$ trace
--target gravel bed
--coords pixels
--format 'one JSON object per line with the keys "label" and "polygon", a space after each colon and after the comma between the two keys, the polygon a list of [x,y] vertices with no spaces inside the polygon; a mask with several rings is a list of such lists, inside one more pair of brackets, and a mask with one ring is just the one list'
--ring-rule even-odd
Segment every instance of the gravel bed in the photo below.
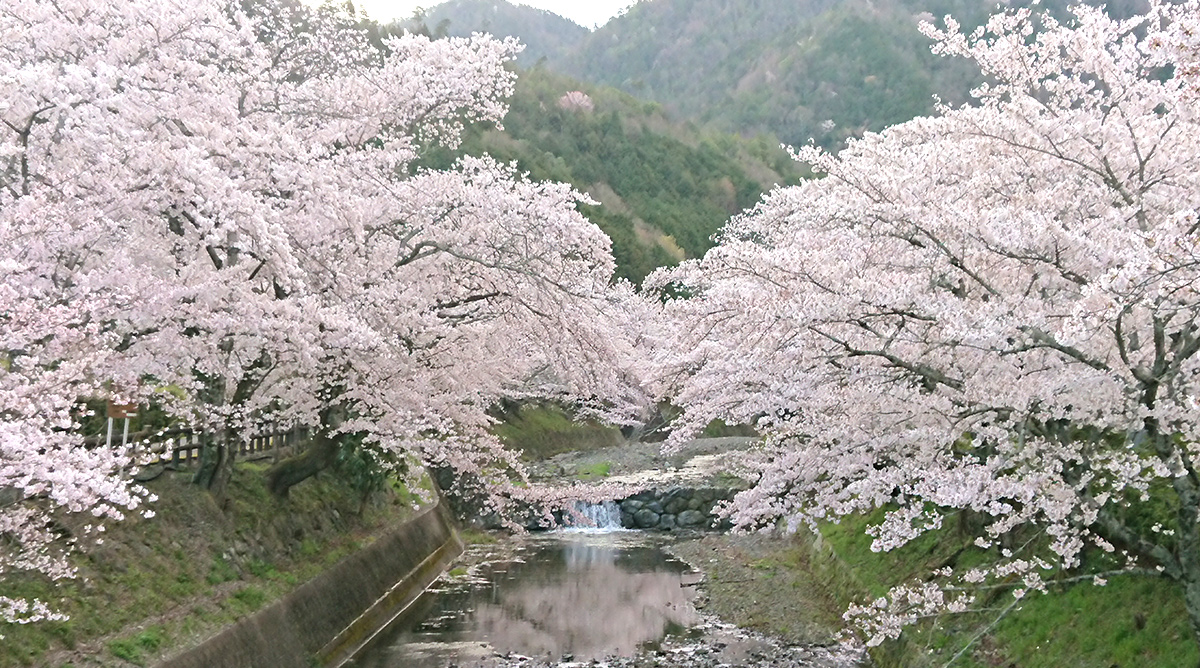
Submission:
{"label": "gravel bed", "polygon": [[668,639],[658,648],[634,657],[614,657],[600,660],[576,661],[564,656],[559,662],[512,654],[491,656],[476,663],[458,664],[457,668],[741,668],[858,668],[868,665],[863,647],[845,644],[822,645],[790,645],[778,639],[721,622],[706,614],[705,622],[694,629],[691,635],[700,637]]}
{"label": "gravel bed", "polygon": [[[684,635],[670,636],[636,656],[582,661],[567,656],[555,659],[496,653],[486,644],[479,644],[470,656],[453,665],[457,668],[803,668],[863,668],[871,664],[861,643],[836,642],[839,619],[818,585],[813,582],[788,540],[769,536],[723,535],[710,534],[677,541],[663,537],[668,551],[703,573],[694,603],[702,620]],[[484,545],[475,557],[491,552]]]}

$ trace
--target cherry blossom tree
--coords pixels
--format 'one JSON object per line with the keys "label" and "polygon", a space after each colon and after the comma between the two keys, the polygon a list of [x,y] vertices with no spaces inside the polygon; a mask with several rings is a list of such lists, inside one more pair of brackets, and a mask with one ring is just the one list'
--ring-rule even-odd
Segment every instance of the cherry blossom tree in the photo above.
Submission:
{"label": "cherry blossom tree", "polygon": [[591,97],[581,91],[570,91],[558,98],[557,105],[562,109],[577,112],[590,112],[594,110],[594,102]]}
{"label": "cherry blossom tree", "polygon": [[[632,344],[619,327],[625,307],[638,299],[629,289],[610,286],[614,267],[607,237],[574,208],[582,195],[561,184],[534,183],[489,159],[464,159],[454,171],[424,171],[373,194],[361,188],[349,197],[367,197],[381,208],[336,206],[367,213],[344,227],[314,228],[299,244],[313,263],[313,292],[323,296],[325,340],[322,359],[305,371],[315,382],[334,388],[343,425],[329,434],[363,438],[387,452],[417,451],[423,461],[478,472],[488,460],[507,470],[520,471],[520,466],[488,431],[493,421],[485,411],[501,398],[544,397],[583,402],[584,410],[617,411],[637,406],[638,396],[621,397],[633,384],[627,362],[633,355]],[[339,438],[319,443],[323,453],[282,465],[273,474],[275,491],[281,492],[333,457]]]}
{"label": "cherry blossom tree", "polygon": [[[70,574],[63,516],[82,513],[113,520],[145,503],[149,494],[129,481],[130,453],[81,445],[77,411],[81,398],[163,402],[177,416],[218,435],[198,479],[218,495],[231,470],[230,443],[268,425],[309,427],[314,436],[309,458],[326,465],[329,450],[358,443],[384,460],[444,461],[470,470],[519,468],[486,432],[488,407],[500,396],[549,395],[578,398],[600,411],[619,409],[632,345],[618,327],[635,295],[610,285],[613,266],[607,238],[574,209],[582,196],[561,185],[535,183],[491,160],[469,160],[446,172],[414,168],[425,146],[454,145],[465,122],[500,120],[515,76],[504,67],[520,47],[481,36],[433,41],[412,35],[377,41],[344,6],[309,9],[285,0],[242,4],[207,0],[15,0],[0,10],[0,368],[0,545],[0,575],[35,569],[56,577]],[[27,621],[49,613],[42,604],[0,597],[3,618]],[[288,462],[272,475],[281,493],[304,477],[304,462]]]}
{"label": "cherry blossom tree", "polygon": [[[825,177],[771,193],[756,209],[732,220],[705,258],[654,275],[649,282],[671,298],[665,309],[679,324],[678,337],[659,359],[664,392],[686,407],[679,426],[695,430],[714,418],[757,425],[768,435],[756,486],[737,497],[730,511],[740,528],[789,527],[882,508],[885,519],[870,530],[876,551],[889,551],[941,525],[947,513],[970,513],[981,527],[976,544],[998,553],[991,567],[941,572],[848,612],[876,644],[925,616],[969,608],[973,586],[989,582],[1016,582],[1016,599],[1040,589],[1050,568],[1078,569],[1085,552],[1110,553],[1117,572],[1155,571],[1178,584],[1200,640],[1200,423],[1197,410],[1200,367],[1200,299],[1196,293],[1200,199],[1200,129],[1195,112],[1195,34],[1198,6],[1153,4],[1146,16],[1116,22],[1098,10],[1078,6],[1069,25],[1023,10],[1003,12],[967,36],[947,17],[945,30],[924,26],[937,52],[974,59],[988,78],[972,104],[866,136],[834,156],[808,146],[795,154]],[[1008,540],[1018,528],[1027,539],[1021,547]],[[1146,521],[1156,504],[1171,511]]]}
{"label": "cherry blossom tree", "polygon": [[1200,16],[1195,12],[1182,11],[1177,13],[1174,21],[1168,29],[1152,35],[1149,40],[1151,50],[1161,51],[1164,59],[1174,64],[1177,76],[1187,81],[1193,99],[1200,96]]}

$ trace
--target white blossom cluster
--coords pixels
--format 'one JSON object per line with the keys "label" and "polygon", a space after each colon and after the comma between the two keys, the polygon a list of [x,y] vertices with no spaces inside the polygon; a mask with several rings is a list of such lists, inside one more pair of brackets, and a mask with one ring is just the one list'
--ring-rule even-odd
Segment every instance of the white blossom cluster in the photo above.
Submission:
{"label": "white blossom cluster", "polygon": [[[0,575],[34,569],[57,577],[71,574],[62,550],[97,534],[64,537],[52,518],[65,511],[116,520],[151,499],[126,477],[132,454],[81,444],[77,406],[84,397],[156,402],[192,424],[237,439],[267,428],[301,427],[358,435],[383,463],[418,458],[470,470],[521,468],[490,434],[487,410],[501,396],[577,398],[587,411],[625,418],[638,402],[630,332],[644,309],[629,286],[613,286],[610,241],[575,209],[585,197],[562,184],[532,182],[513,168],[488,159],[465,159],[449,170],[416,167],[430,146],[455,147],[465,122],[500,121],[516,75],[505,69],[520,45],[482,36],[437,40],[409,34],[373,44],[345,3],[313,9],[282,0],[242,3],[218,0],[10,0],[0,12],[0,464],[0,499],[15,493],[17,500],[0,508]],[[35,604],[2,599],[6,617],[46,617]]]}
{"label": "white blossom cluster", "polygon": [[[969,35],[947,17],[944,29],[924,25],[937,53],[972,59],[986,75],[974,103],[869,134],[834,156],[810,145],[794,153],[825,177],[771,193],[753,210],[731,220],[706,257],[651,276],[647,284],[669,296],[664,309],[677,325],[675,339],[661,346],[657,366],[661,392],[685,407],[677,439],[715,419],[756,425],[768,435],[768,453],[755,486],[735,499],[731,517],[743,528],[799,525],[882,508],[886,518],[871,531],[874,550],[892,550],[941,525],[943,514],[965,512],[982,519],[978,546],[998,550],[1015,530],[1032,527],[1048,560],[1065,569],[1079,567],[1084,550],[1094,548],[1126,556],[1131,566],[1156,568],[1183,588],[1200,638],[1200,411],[1200,119],[1196,115],[1196,1],[1152,5],[1146,15],[1120,21],[1082,5],[1068,24],[1026,9],[1002,11]],[[895,636],[901,626],[961,602],[932,581],[898,588],[885,599],[850,611],[872,639]],[[1169,494],[1173,536],[1131,523],[1129,507]],[[1032,548],[998,553],[999,570],[1035,564]],[[1034,567],[1023,572],[1020,592],[1041,589]]]}

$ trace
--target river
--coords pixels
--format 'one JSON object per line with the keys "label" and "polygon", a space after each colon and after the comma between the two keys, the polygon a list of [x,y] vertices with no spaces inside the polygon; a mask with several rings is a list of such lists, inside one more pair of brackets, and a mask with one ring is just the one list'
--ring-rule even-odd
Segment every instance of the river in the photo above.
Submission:
{"label": "river", "polygon": [[851,647],[785,646],[773,640],[728,625],[699,612],[694,604],[704,575],[665,551],[672,537],[635,531],[559,531],[510,538],[496,543],[469,546],[460,566],[441,578],[405,615],[374,639],[352,665],[358,668],[410,668],[550,666],[783,666],[837,668],[863,665],[860,649]]}

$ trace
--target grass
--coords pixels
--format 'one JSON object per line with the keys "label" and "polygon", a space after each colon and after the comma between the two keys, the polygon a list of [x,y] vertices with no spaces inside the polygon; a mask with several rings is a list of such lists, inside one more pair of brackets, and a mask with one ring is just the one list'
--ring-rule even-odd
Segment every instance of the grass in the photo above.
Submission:
{"label": "grass", "polygon": [[216,585],[238,579],[239,575],[236,571],[221,555],[213,558],[212,564],[205,579],[209,585]]}
{"label": "grass", "polygon": [[589,465],[583,466],[576,470],[575,474],[578,479],[582,481],[592,481],[607,477],[609,476],[613,465],[612,462],[604,461]]}
{"label": "grass", "polygon": [[270,496],[264,484],[265,463],[240,463],[230,483],[228,504],[219,509],[207,493],[190,484],[188,472],[168,473],[147,485],[161,499],[154,504],[155,517],[148,520],[136,514],[107,528],[105,543],[88,547],[77,560],[79,578],[56,582],[22,573],[0,581],[0,594],[42,600],[71,617],[66,621],[22,625],[0,624],[0,666],[62,665],[83,655],[91,666],[146,665],[269,604],[367,542],[374,533],[414,514],[410,503],[403,503],[393,494],[378,496],[359,519],[361,495],[332,475],[322,474],[295,487],[287,500]]}
{"label": "grass", "polygon": [[110,653],[123,660],[143,666],[148,655],[153,655],[168,641],[162,626],[153,626],[131,637],[117,639],[109,642],[107,646]]}
{"label": "grass", "polygon": [[606,426],[592,420],[576,421],[560,408],[551,406],[524,405],[505,413],[502,421],[494,427],[494,432],[506,445],[519,451],[527,461],[546,459],[565,452],[594,450],[617,445],[624,441],[619,429]]}
{"label": "grass", "polygon": [[992,665],[997,657],[1020,666],[1051,666],[1065,668],[1154,666],[1158,668],[1193,668],[1200,663],[1200,651],[1192,637],[1181,593],[1172,583],[1164,579],[1141,576],[1113,578],[1104,588],[1087,583],[1072,585],[1046,595],[1032,596],[1022,607],[999,624],[985,647],[977,650],[970,660],[960,665],[981,668]]}
{"label": "grass", "polygon": [[[1150,665],[1159,668],[1192,668],[1200,663],[1200,650],[1192,637],[1180,589],[1167,579],[1131,575],[1111,578],[1106,587],[1094,586],[1090,581],[1050,587],[1048,594],[1031,593],[952,665],[962,668],[991,668],[995,666],[1018,666],[1022,668],[1130,668]],[[868,516],[852,516],[820,528],[822,536],[852,571],[869,596],[881,596],[891,587],[906,581],[924,579],[930,571],[952,560],[957,567],[976,565],[990,558],[987,551],[967,545],[967,536],[948,525],[888,554],[870,551],[871,538],[863,533],[867,526],[882,519],[881,511]],[[941,617],[905,632],[910,644],[924,650],[927,665],[941,667],[985,627],[993,622],[1011,599],[1007,590],[996,593],[992,600],[981,597],[987,612]]]}
{"label": "grass", "polygon": [[500,540],[493,533],[486,532],[465,528],[459,531],[460,538],[465,545],[488,544],[494,544]]}
{"label": "grass", "polygon": [[253,585],[250,585],[236,591],[226,600],[231,603],[231,607],[240,615],[253,612],[261,608],[268,598],[268,594],[262,589]]}
{"label": "grass", "polygon": [[882,596],[892,587],[912,579],[921,577],[933,568],[949,559],[970,541],[946,529],[925,534],[901,548],[888,553],[878,553],[871,550],[872,538],[865,533],[868,526],[883,520],[884,511],[877,511],[869,515],[843,517],[839,523],[827,523],[821,526],[821,534],[828,541],[843,560],[852,565],[856,575],[872,597]]}

